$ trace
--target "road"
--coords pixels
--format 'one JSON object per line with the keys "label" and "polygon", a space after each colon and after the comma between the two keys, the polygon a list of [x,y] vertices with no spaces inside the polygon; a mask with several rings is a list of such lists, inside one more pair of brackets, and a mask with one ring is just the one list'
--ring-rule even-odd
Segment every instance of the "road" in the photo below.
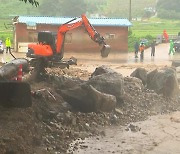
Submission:
{"label": "road", "polygon": [[[73,56],[74,57],[78,59],[78,65],[73,67],[79,68],[83,70],[88,70],[86,71],[92,72],[96,69],[95,68],[102,65],[106,65],[114,69],[125,76],[129,76],[133,70],[134,70],[138,67],[145,67],[149,69],[150,70],[160,67],[165,66],[171,66],[171,64],[172,60],[176,59],[180,59],[180,54],[177,53],[174,55],[169,56],[168,53],[169,48],[169,44],[168,43],[166,44],[161,44],[157,46],[156,47],[156,51],[155,56],[153,59],[150,55],[150,48],[146,49],[144,53],[144,60],[142,61],[141,62],[139,58],[137,59],[134,58],[134,53],[120,53],[122,54],[116,53],[110,53],[108,57],[109,58],[102,58],[99,53],[84,53],[66,52],[64,55],[64,60],[68,59]],[[4,62],[12,60],[14,58],[10,55],[5,53],[0,55],[0,62]],[[16,56],[14,57],[21,57],[19,58],[25,57],[25,53],[18,53],[14,52],[12,53]]]}
{"label": "road", "polygon": [[132,72],[134,70],[138,67],[144,67],[150,70],[165,66],[171,66],[172,60],[180,59],[180,54],[177,53],[174,55],[169,56],[168,53],[169,48],[169,44],[161,44],[157,46],[156,47],[156,54],[154,58],[151,57],[150,52],[151,54],[151,49],[149,48],[145,50],[144,55],[144,60],[142,61],[141,62],[139,58],[137,59],[134,58],[134,53],[120,53],[122,54],[116,53],[110,53],[108,57],[109,58],[101,58],[99,53],[91,54],[93,53],[69,53],[65,54],[65,58],[70,58],[72,55],[78,59],[78,65],[74,67],[80,68],[84,70],[88,70],[89,72],[93,72],[95,68],[102,65],[106,65],[114,69],[125,76],[129,76]]}
{"label": "road", "polygon": [[118,154],[179,154],[180,152],[180,112],[176,112],[168,115],[163,115],[153,116],[148,119],[148,120],[141,122],[133,123],[133,126],[134,125],[140,129],[139,131],[135,132],[134,132],[130,130],[127,131],[127,127],[119,127],[121,126],[113,127],[109,127],[105,129],[105,133],[106,135],[102,137],[102,136],[85,139],[85,141],[79,145],[79,149],[73,154],[98,154],[102,153],[107,154],[113,153]]}
{"label": "road", "polygon": [[[180,154],[180,112],[176,112],[168,115],[160,115],[152,117],[145,121],[134,123],[134,125],[141,129],[137,132],[125,131],[126,127],[109,127],[105,129],[105,137],[100,137],[102,136],[87,139],[79,146],[79,150],[74,153],[77,154],[98,154],[102,153],[106,154],[110,153],[121,154],[119,153],[126,154]],[[96,53],[96,56],[92,55],[84,54],[83,55],[75,54],[78,59],[78,64],[76,67],[93,72],[96,67],[102,65],[107,65],[112,68],[121,73],[125,76],[129,76],[137,67],[143,67],[150,70],[161,67],[167,66],[171,66],[172,60],[180,59],[180,55],[177,53],[174,55],[169,56],[168,54],[169,44],[163,44],[156,46],[156,54],[153,59],[150,55],[151,48],[145,50],[145,54],[144,61],[140,61],[140,59],[135,59],[133,53],[125,54],[110,54],[107,59],[102,59]]]}
{"label": "road", "polygon": [[[100,53],[90,53],[68,52],[64,54],[64,58],[66,59],[71,57],[72,56],[73,56],[78,59],[79,64],[80,63],[83,63],[96,62],[96,64],[102,63],[113,64],[125,64],[123,63],[133,64],[137,63],[144,64],[159,64],[163,63],[168,62],[174,59],[180,59],[180,54],[176,53],[175,55],[171,56],[168,55],[169,44],[168,43],[166,44],[161,44],[156,46],[156,54],[154,58],[153,59],[150,55],[150,48],[146,49],[144,53],[144,60],[143,62],[139,60],[141,59],[135,59],[134,57],[134,53],[120,53],[122,54],[116,53],[110,53],[108,57],[109,58],[102,58],[100,57]],[[13,59],[13,57],[11,55],[7,54],[4,52],[4,54],[0,54],[0,61],[2,62],[4,61]],[[14,52],[12,53],[16,56],[14,57],[25,57],[25,53],[19,53]]]}

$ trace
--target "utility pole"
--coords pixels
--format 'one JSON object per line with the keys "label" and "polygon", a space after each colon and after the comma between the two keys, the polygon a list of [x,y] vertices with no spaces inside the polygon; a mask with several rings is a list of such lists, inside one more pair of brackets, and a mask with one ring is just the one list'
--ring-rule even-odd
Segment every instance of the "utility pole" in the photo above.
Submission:
{"label": "utility pole", "polygon": [[132,5],[131,0],[129,0],[129,21],[133,20],[132,19],[131,12],[132,7],[131,9],[131,3]]}

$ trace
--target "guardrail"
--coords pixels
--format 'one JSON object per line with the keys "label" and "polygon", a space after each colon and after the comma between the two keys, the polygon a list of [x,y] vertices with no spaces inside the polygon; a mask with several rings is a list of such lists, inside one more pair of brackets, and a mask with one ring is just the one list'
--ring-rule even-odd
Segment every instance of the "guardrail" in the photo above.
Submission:
{"label": "guardrail", "polygon": [[[163,43],[165,43],[166,42],[164,37],[162,36],[164,35],[158,35],[156,38],[156,44]],[[178,36],[179,35],[171,35],[170,33],[169,38],[169,40],[173,40],[173,41],[177,40]]]}

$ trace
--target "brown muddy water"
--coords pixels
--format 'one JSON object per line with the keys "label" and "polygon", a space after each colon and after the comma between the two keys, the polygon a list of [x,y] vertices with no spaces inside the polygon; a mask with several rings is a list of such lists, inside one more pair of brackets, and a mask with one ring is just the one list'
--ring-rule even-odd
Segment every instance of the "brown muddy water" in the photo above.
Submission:
{"label": "brown muddy water", "polygon": [[148,120],[142,122],[132,123],[137,129],[131,130],[129,126],[123,126],[109,127],[105,129],[105,136],[101,136],[90,138],[83,140],[78,140],[73,143],[78,145],[78,150],[75,151],[74,154],[103,154],[101,153],[108,154],[112,153],[119,154],[180,154],[180,112],[176,112],[166,115],[151,116]]}

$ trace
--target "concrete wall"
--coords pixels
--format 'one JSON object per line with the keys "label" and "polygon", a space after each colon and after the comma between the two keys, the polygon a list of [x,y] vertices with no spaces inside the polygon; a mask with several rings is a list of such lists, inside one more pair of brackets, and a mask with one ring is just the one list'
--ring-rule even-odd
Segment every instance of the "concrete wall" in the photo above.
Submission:
{"label": "concrete wall", "polygon": [[[101,48],[98,44],[93,41],[92,41],[87,32],[86,33],[84,27],[79,27],[75,29],[68,32],[67,32],[66,36],[65,49],[66,52],[71,51],[78,52],[91,51],[96,52],[100,50]],[[128,27],[94,27],[98,33],[99,32],[106,40],[106,43],[110,45],[111,47],[111,51],[121,52],[128,51]],[[18,51],[18,42],[26,42],[24,43],[31,42],[36,42],[37,40],[37,33],[40,31],[48,31],[57,32],[59,26],[45,25],[40,25],[42,24],[37,25],[36,29],[27,29],[27,28],[26,24],[17,23],[16,26],[15,31],[16,35],[16,51]]]}

